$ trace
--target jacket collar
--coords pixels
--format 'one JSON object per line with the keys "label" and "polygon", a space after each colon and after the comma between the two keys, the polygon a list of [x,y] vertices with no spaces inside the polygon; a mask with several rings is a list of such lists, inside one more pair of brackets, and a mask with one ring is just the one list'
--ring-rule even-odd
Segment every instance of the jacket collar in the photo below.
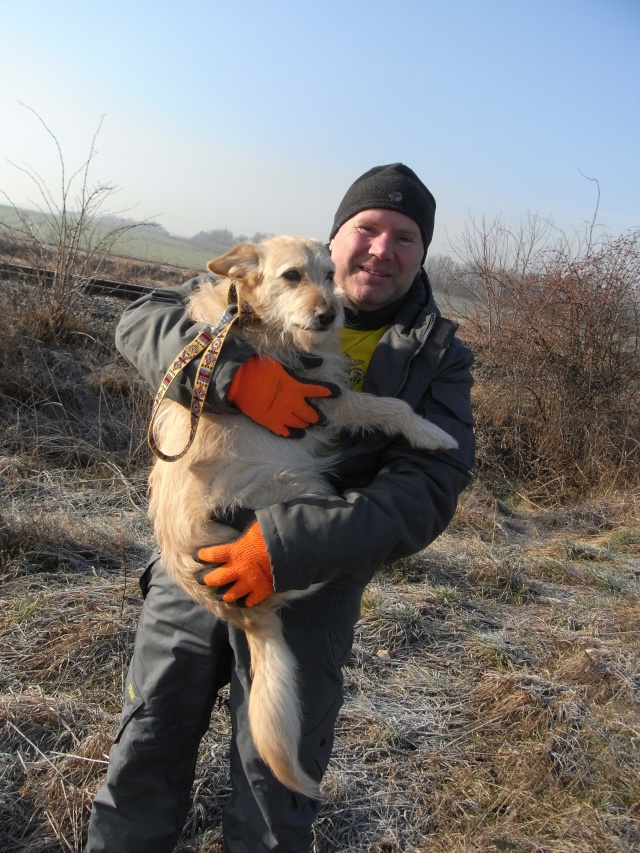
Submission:
{"label": "jacket collar", "polygon": [[364,331],[377,329],[392,323],[398,323],[402,326],[413,325],[416,318],[416,309],[426,308],[428,314],[441,314],[434,300],[431,284],[425,271],[421,270],[414,280],[408,292],[403,296],[389,305],[373,311],[365,312],[350,308],[345,308],[345,319],[347,327]]}
{"label": "jacket collar", "polygon": [[440,312],[433,298],[431,286],[425,273],[417,275],[405,297],[398,302],[395,312],[387,321],[390,325],[374,351],[365,379],[363,390],[382,396],[398,396],[407,380],[410,364],[415,355],[421,350],[433,326],[435,316],[439,316]]}

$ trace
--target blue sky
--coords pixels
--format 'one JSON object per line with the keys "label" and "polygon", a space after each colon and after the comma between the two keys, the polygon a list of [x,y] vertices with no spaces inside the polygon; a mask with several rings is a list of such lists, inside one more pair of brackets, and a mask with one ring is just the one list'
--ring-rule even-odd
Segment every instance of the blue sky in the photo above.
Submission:
{"label": "blue sky", "polygon": [[559,228],[579,227],[594,214],[599,180],[601,195],[598,220],[616,233],[640,225],[640,0],[317,0],[228,0],[69,2],[3,0],[1,16],[3,72],[0,82],[0,187],[19,205],[37,197],[22,173],[7,161],[31,166],[53,187],[59,182],[55,148],[24,103],[36,110],[58,136],[69,173],[81,165],[103,115],[91,177],[118,186],[108,210],[128,210],[131,217],[156,217],[170,232],[186,236],[224,226],[236,233],[300,233],[326,240],[336,206],[351,180],[373,165],[402,160],[416,170],[439,203],[432,253],[443,253],[470,221],[497,217],[514,227],[531,213],[551,218]]}

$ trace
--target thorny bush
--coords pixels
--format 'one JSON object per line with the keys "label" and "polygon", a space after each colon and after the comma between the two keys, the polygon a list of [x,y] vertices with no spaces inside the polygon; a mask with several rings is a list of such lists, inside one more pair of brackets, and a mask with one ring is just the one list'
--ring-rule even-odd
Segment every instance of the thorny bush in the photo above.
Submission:
{"label": "thorny bush", "polygon": [[596,239],[589,228],[585,239],[571,243],[564,237],[554,246],[540,246],[543,236],[535,222],[515,236],[496,223],[468,234],[456,275],[458,286],[466,287],[474,306],[463,323],[463,334],[476,354],[475,408],[479,435],[479,468],[486,477],[503,480],[509,490],[522,488],[530,498],[549,504],[637,485],[640,480],[640,448],[638,432],[640,413],[640,229],[614,238],[604,233]]}

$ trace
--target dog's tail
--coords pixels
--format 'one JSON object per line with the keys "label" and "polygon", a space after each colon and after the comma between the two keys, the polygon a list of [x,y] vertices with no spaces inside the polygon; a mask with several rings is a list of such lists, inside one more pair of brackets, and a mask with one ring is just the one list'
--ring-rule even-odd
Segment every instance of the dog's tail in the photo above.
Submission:
{"label": "dog's tail", "polygon": [[253,679],[249,702],[249,719],[253,740],[259,755],[280,782],[292,790],[314,799],[321,798],[319,783],[310,777],[301,766],[298,756],[301,731],[301,715],[297,687],[297,671],[296,662],[284,638],[280,617],[273,611],[267,624],[263,623],[260,627],[244,625],[251,654]]}

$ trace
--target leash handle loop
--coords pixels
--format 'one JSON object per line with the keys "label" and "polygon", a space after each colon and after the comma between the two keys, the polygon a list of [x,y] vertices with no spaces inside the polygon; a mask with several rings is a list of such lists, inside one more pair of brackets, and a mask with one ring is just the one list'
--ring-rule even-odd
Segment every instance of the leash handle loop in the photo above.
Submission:
{"label": "leash handle loop", "polygon": [[[215,327],[205,326],[193,340],[185,346],[168,369],[156,394],[152,407],[147,437],[150,448],[159,459],[168,462],[176,461],[185,455],[193,443],[215,365],[220,351],[228,333],[234,324],[239,321],[246,325],[256,321],[255,313],[250,305],[237,297],[237,286],[233,281],[229,288],[227,307]],[[190,409],[190,429],[186,446],[179,453],[169,455],[163,452],[158,445],[154,433],[154,422],[160,406],[169,388],[176,377],[190,362],[195,360],[202,353],[193,388]]]}

